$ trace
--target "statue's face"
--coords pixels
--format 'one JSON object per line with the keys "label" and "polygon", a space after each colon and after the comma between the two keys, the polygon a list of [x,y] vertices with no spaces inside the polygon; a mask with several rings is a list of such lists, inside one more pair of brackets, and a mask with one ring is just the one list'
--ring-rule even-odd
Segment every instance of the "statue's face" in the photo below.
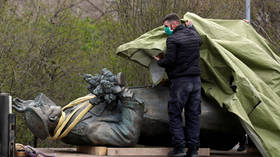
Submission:
{"label": "statue's face", "polygon": [[31,130],[34,135],[42,139],[44,139],[48,137],[49,136],[49,132],[53,130],[57,124],[61,114],[61,108],[60,106],[56,106],[50,99],[43,94],[41,94],[34,99],[36,100],[28,100],[26,101],[18,99],[14,99],[13,104],[13,108],[17,110],[19,112],[24,112],[24,114],[28,128]]}

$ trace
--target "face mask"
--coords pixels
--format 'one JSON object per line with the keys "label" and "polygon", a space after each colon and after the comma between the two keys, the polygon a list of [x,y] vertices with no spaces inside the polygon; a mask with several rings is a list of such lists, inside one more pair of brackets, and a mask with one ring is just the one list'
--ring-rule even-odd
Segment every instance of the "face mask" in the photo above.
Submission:
{"label": "face mask", "polygon": [[171,28],[166,26],[165,25],[164,30],[167,35],[172,35],[173,31],[174,30],[169,29]]}

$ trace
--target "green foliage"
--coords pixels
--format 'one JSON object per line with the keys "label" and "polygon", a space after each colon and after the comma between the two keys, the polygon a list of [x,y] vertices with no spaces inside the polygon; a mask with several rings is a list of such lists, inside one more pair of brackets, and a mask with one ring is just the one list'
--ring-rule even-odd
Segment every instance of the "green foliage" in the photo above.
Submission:
{"label": "green foliage", "polygon": [[[82,19],[76,16],[68,9],[58,12],[53,13],[35,9],[41,7],[47,7],[37,1],[35,8],[27,6],[25,11],[17,14],[17,7],[6,3],[0,11],[0,87],[1,91],[10,93],[13,97],[19,97],[25,99],[32,99],[41,92],[46,94],[59,105],[64,105],[76,98],[87,94],[86,84],[81,77],[82,74],[87,73],[95,74],[100,72],[102,68],[107,67],[115,73],[122,71],[126,76],[128,85],[145,85],[149,84],[149,78],[145,69],[121,58],[115,55],[116,47],[120,44],[119,40],[119,25],[117,21],[109,20],[105,17],[97,23],[94,23],[94,19]],[[24,123],[22,115],[17,114],[17,142],[28,144],[32,144],[32,134],[27,129]],[[58,144],[47,141],[41,141],[38,146],[53,146]],[[140,76],[144,77],[141,79],[135,79]]]}
{"label": "green foliage", "polygon": [[[187,12],[192,12],[197,14],[202,17],[208,18],[229,19],[245,19],[245,0],[177,0],[116,0],[113,4],[112,11],[118,12],[117,13],[122,30],[126,30],[133,35],[135,34],[139,35],[160,25],[162,25],[162,20],[168,13],[175,12],[181,17]],[[280,0],[255,0],[251,2],[251,23],[254,28],[270,42],[276,47],[278,52],[280,53],[280,6]]]}

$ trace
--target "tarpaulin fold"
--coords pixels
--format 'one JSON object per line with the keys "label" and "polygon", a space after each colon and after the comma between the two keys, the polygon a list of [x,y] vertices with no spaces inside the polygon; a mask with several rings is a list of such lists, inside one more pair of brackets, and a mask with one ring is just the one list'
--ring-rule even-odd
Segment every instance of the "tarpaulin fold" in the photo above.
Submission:
{"label": "tarpaulin fold", "polygon": [[[230,20],[208,19],[202,18],[195,14],[191,13],[186,13],[181,21],[191,20],[203,41],[200,51],[200,63],[202,71],[201,80],[202,78],[202,87],[208,97],[215,99],[221,107],[225,107],[229,111],[234,113],[239,117],[244,128],[251,138],[263,156],[279,157],[280,151],[280,58],[273,50],[269,42],[255,31],[251,25],[241,20]],[[163,30],[163,25],[144,34],[138,38],[132,41],[122,45],[117,50],[117,54],[124,56],[146,67],[150,67],[152,76],[154,83],[159,83],[164,76],[161,69],[155,66],[152,56],[165,52],[166,48],[166,36]]]}

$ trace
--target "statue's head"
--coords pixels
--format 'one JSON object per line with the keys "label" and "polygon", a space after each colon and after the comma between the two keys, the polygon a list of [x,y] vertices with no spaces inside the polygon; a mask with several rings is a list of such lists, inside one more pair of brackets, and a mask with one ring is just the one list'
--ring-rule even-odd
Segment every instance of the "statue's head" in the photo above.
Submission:
{"label": "statue's head", "polygon": [[50,132],[55,128],[61,115],[61,107],[57,105],[47,97],[43,94],[41,93],[34,99],[36,100],[28,100],[26,101],[16,98],[13,101],[13,107],[16,111],[25,113],[24,114],[24,116],[28,127],[35,136],[41,138],[39,139],[44,139],[48,137]]}

